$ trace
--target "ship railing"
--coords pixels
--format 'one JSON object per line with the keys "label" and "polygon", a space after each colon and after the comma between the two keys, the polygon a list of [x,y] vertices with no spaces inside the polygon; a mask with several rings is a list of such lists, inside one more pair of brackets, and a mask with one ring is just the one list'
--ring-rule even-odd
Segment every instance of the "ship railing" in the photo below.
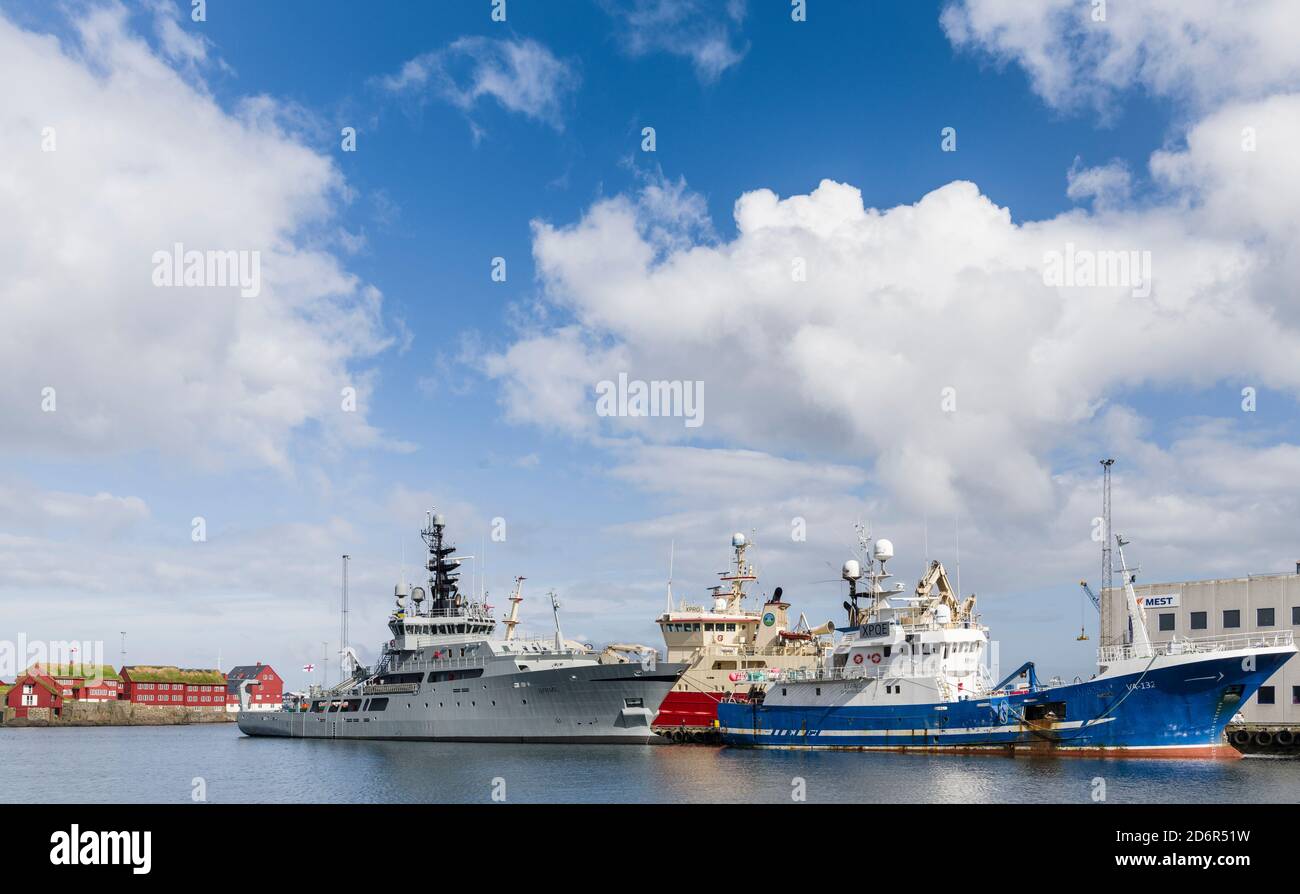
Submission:
{"label": "ship railing", "polygon": [[477,603],[469,603],[459,608],[423,609],[418,611],[411,610],[405,612],[405,619],[438,618],[464,619],[486,621],[495,619],[487,610]]}
{"label": "ship railing", "polygon": [[901,678],[931,680],[937,691],[946,692],[950,696],[947,700],[984,694],[990,690],[991,681],[986,668],[981,667],[968,679],[962,679],[962,689],[955,689],[945,675],[927,667],[918,668],[892,664],[865,668],[860,666],[800,668],[786,670],[774,678],[777,683],[853,681],[891,679]]}
{"label": "ship railing", "polygon": [[486,659],[474,657],[450,657],[445,658],[426,660],[410,660],[395,663],[390,669],[390,673],[400,673],[407,672],[482,667],[486,667]]}
{"label": "ship railing", "polygon": [[419,684],[415,683],[393,683],[391,684],[373,684],[362,687],[362,695],[407,694],[418,692]]}
{"label": "ship railing", "polygon": [[1130,644],[1099,647],[1098,652],[1098,663],[1105,664],[1130,659],[1139,659],[1170,655],[1205,654],[1243,649],[1281,647],[1292,645],[1294,641],[1294,631],[1281,631],[1244,633],[1213,637],[1178,639],[1150,643],[1148,646],[1140,647]]}
{"label": "ship railing", "polygon": [[[870,669],[856,667],[828,668],[822,667],[789,669],[782,672],[776,678],[778,682],[805,682],[872,679],[881,678],[885,676],[883,667],[874,667]],[[897,672],[890,675],[897,676]]]}

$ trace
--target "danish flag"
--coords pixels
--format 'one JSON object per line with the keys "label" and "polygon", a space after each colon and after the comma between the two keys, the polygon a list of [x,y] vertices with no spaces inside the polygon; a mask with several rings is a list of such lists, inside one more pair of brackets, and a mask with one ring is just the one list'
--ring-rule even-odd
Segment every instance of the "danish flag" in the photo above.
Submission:
{"label": "danish flag", "polygon": [[303,666],[303,671],[308,673],[312,673],[316,667],[310,663]]}

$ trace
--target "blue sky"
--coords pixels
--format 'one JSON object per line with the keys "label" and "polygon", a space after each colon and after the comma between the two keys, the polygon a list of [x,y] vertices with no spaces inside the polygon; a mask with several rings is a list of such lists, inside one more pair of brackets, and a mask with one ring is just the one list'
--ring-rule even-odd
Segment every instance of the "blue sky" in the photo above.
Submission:
{"label": "blue sky", "polygon": [[[1212,51],[1223,76],[1207,81],[1187,46],[1125,13],[1087,32],[1087,5],[1055,0],[1006,30],[986,3],[812,2],[803,23],[781,2],[508,0],[506,22],[492,22],[489,1],[429,4],[211,0],[205,22],[191,21],[188,2],[0,4],[14,45],[48,32],[62,41],[9,101],[6,154],[27,164],[15,135],[71,109],[90,72],[106,92],[73,120],[93,122],[104,96],[141,96],[136,123],[109,117],[89,132],[123,147],[130,127],[148,143],[59,173],[113,199],[93,213],[102,233],[124,232],[165,203],[176,220],[122,252],[147,252],[214,212],[214,203],[148,177],[189,156],[194,185],[209,177],[229,240],[240,244],[241,201],[284,255],[326,257],[352,284],[315,272],[275,293],[306,342],[235,307],[197,335],[148,306],[124,272],[107,334],[26,319],[26,291],[8,297],[23,343],[54,346],[15,364],[2,530],[16,567],[0,584],[8,618],[27,638],[116,640],[128,625],[134,658],[193,664],[263,660],[294,670],[336,634],[337,555],[352,553],[357,644],[376,646],[403,545],[413,574],[423,504],[437,501],[468,553],[488,545],[488,584],[500,602],[514,573],[536,582],[530,618],[545,627],[540,589],[560,589],[574,635],[656,642],[669,542],[677,543],[677,593],[699,594],[723,565],[732,528],[760,531],[757,560],[816,623],[839,613],[834,574],[860,517],[897,543],[902,578],[919,571],[927,525],[931,554],[955,567],[960,523],[965,589],[981,593],[986,619],[1013,659],[1037,653],[1063,673],[1087,669],[1074,580],[1095,574],[1096,458],[1120,453],[1117,517],[1131,517],[1150,574],[1167,578],[1281,570],[1292,561],[1295,451],[1295,310],[1272,287],[1296,263],[1288,213],[1270,204],[1267,183],[1286,183],[1289,162],[1263,151],[1273,174],[1244,174],[1212,144],[1223,117],[1243,114],[1267,133],[1297,77],[1263,26]],[[1164,280],[1153,310],[1102,302],[1087,326],[1089,296],[1042,299],[1032,267],[1042,248],[1073,242],[1153,251]],[[630,365],[633,376],[704,381],[709,422],[696,431],[595,420],[589,388]],[[783,239],[843,270],[750,316],[740,264],[784,257]],[[285,418],[270,427],[275,459],[253,450],[248,408],[263,382],[277,381]],[[929,373],[956,384],[976,423],[959,431],[914,410],[939,401]],[[659,253],[649,269],[624,268],[603,208]],[[90,272],[43,293],[70,320],[100,287]],[[819,196],[808,208],[756,206],[749,230],[736,225],[737,201],[764,189],[781,198]],[[27,238],[87,216],[54,198],[23,221]],[[193,347],[133,378],[132,339]],[[33,388],[66,380],[56,432],[33,409]],[[711,324],[654,317],[686,285]],[[870,367],[815,362],[848,329]],[[1259,193],[1260,212],[1225,224],[1218,203],[1238,192]],[[78,384],[57,357],[112,342]],[[330,411],[341,382],[361,385],[360,423]],[[217,120],[210,140],[183,144],[187,105]],[[499,67],[513,50],[547,66],[552,80]],[[249,390],[229,405],[208,403],[232,374]],[[1219,520],[1246,542],[1211,557]],[[252,344],[267,349],[254,368],[229,365]],[[792,515],[810,519],[807,544],[787,537]],[[892,254],[854,259],[853,251],[879,237]],[[492,517],[507,519],[507,542],[486,545]],[[420,59],[425,77],[398,89],[393,80]],[[617,309],[593,278],[638,299]],[[151,117],[148,85],[166,82],[166,100]],[[209,540],[192,543],[191,517],[206,519]],[[1256,387],[1259,408],[1243,414],[1240,391]],[[957,152],[940,151],[942,128],[956,128]],[[357,151],[341,151],[343,127],[357,128]],[[1262,75],[1240,76],[1242,44]],[[641,151],[642,127],[656,128],[656,152]],[[496,256],[507,259],[507,282],[489,278]],[[948,281],[930,275],[968,252]],[[1248,483],[1214,469],[1257,470]],[[1087,189],[1089,171],[1118,190]],[[1244,532],[1224,507],[1253,519]]]}

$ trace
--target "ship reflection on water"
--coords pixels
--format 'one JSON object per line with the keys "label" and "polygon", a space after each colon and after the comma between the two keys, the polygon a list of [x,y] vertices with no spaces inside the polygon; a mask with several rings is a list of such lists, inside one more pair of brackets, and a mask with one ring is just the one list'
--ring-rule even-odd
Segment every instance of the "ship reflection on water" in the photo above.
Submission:
{"label": "ship reflection on water", "polygon": [[[702,746],[534,745],[260,739],[240,736],[231,724],[200,726],[0,730],[0,745],[10,759],[0,782],[0,802],[190,803],[195,777],[205,779],[207,799],[217,803],[490,803],[494,792],[503,793],[507,803],[711,803],[791,803],[801,790],[808,803],[1088,803],[1102,780],[1109,803],[1207,803],[1300,802],[1300,778],[1294,762],[1278,760],[1198,761],[1069,759],[889,753],[751,751]],[[78,770],[89,764],[112,766],[112,773],[89,776]]]}

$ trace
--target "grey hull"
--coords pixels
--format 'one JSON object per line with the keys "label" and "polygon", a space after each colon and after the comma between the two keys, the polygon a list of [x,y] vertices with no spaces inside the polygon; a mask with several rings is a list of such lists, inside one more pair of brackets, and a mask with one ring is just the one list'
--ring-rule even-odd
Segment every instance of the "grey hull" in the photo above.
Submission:
{"label": "grey hull", "polygon": [[650,729],[661,702],[686,667],[681,664],[660,664],[654,671],[643,671],[638,664],[591,665],[485,676],[472,679],[419,684],[415,693],[385,694],[388,706],[382,711],[292,712],[240,712],[237,726],[247,735],[301,738],[487,742],[660,744],[665,741]]}

